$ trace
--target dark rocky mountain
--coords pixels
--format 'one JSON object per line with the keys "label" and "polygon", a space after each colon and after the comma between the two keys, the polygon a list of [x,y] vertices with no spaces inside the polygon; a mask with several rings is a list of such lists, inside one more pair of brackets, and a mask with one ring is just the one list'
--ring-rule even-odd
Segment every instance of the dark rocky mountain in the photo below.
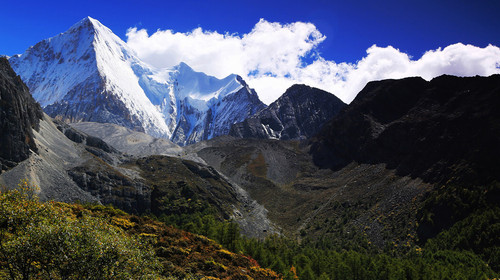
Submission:
{"label": "dark rocky mountain", "polygon": [[232,125],[229,135],[242,138],[279,139],[283,140],[298,139],[306,139],[318,132],[324,123],[336,115],[341,109],[345,107],[344,103],[334,95],[322,90],[304,85],[293,85],[279,98],[264,109],[242,122],[238,123]]}
{"label": "dark rocky mountain", "polygon": [[[412,78],[374,82],[369,83],[343,112],[326,124],[318,136],[311,141],[311,153],[316,164],[340,172],[353,164],[383,165],[400,177],[411,177],[425,181],[428,189],[421,193],[425,196],[416,199],[416,232],[421,246],[430,238],[439,238],[438,234],[447,230],[459,231],[478,236],[480,230],[490,232],[483,237],[480,245],[457,244],[458,248],[471,250],[483,255],[498,269],[498,258],[485,252],[497,245],[494,236],[498,236],[498,230],[494,230],[498,225],[498,218],[487,217],[482,213],[498,212],[500,197],[500,113],[500,74],[487,77],[456,77],[444,75],[427,82],[420,78]],[[478,226],[469,226],[479,221],[484,224],[484,229],[479,230]]]}
{"label": "dark rocky mountain", "polygon": [[7,59],[0,56],[0,154],[0,172],[14,166],[17,163],[28,158],[31,150],[35,152],[38,150],[34,140],[33,129],[39,130],[39,122],[42,117],[43,112],[39,104],[35,102],[27,87],[11,68]]}
{"label": "dark rocky mountain", "polygon": [[398,174],[421,178],[430,182],[444,182],[453,178],[475,183],[484,183],[493,180],[500,180],[500,74],[487,77],[471,77],[463,78],[444,75],[436,78],[428,82],[420,78],[411,78],[370,82],[344,111],[326,124],[319,135],[312,140],[311,152],[317,165],[338,170],[353,161],[372,164],[385,163],[388,168],[396,170]]}

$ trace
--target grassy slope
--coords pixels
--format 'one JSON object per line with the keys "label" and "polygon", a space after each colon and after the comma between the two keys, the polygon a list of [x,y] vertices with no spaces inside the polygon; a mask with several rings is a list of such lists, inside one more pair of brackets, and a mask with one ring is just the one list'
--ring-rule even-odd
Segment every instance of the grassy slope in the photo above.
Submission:
{"label": "grassy slope", "polygon": [[[110,269],[101,271],[102,275],[93,275],[99,279],[113,278],[110,272],[113,267],[122,271],[127,271],[129,277],[136,278],[142,271],[128,272],[128,266],[117,266],[119,262],[125,264],[135,256],[132,250],[154,251],[154,259],[144,260],[145,255],[139,252],[137,256],[139,263],[146,263],[141,267],[157,278],[162,277],[210,277],[240,279],[279,279],[280,277],[273,271],[261,268],[256,261],[249,257],[228,251],[211,239],[179,230],[149,218],[131,215],[109,206],[70,204],[55,202],[40,203],[29,191],[16,190],[0,193],[0,272],[5,277],[11,273],[13,265],[19,263],[22,268],[18,271],[28,271],[32,277],[43,279],[51,277],[60,277],[65,278],[61,268],[55,265],[59,259],[65,259],[65,265],[79,261],[70,258],[79,254],[79,247],[84,255],[93,248],[102,246],[102,250],[91,256],[87,254],[85,263],[106,262],[98,256],[107,256],[111,253],[106,248],[119,248],[121,240],[129,240],[124,249],[123,258],[115,254],[116,260],[110,262]],[[46,241],[51,240],[59,241],[61,237],[65,237],[64,245],[66,249],[60,252],[53,250]],[[42,239],[36,239],[28,234],[31,228],[44,234]],[[110,238],[99,238],[109,232],[117,232]],[[43,261],[46,255],[51,261],[47,263]],[[95,238],[87,239],[94,235],[97,243],[92,243]],[[60,249],[62,245],[52,246]],[[14,253],[8,254],[10,248]],[[81,238],[88,235],[86,239]]]}

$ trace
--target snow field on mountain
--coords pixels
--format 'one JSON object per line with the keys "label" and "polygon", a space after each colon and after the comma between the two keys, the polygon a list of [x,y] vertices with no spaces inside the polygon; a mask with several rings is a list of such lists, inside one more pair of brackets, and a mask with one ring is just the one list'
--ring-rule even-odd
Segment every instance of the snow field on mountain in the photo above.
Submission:
{"label": "snow field on mountain", "polygon": [[[109,122],[125,125],[133,129],[138,129],[137,124],[145,132],[153,136],[169,139],[179,144],[184,145],[218,136],[227,131],[232,123],[240,121],[265,105],[257,98],[247,98],[245,94],[241,94],[241,102],[231,102],[234,106],[227,106],[224,102],[227,97],[244,89],[247,95],[252,95],[251,91],[240,77],[232,74],[222,80],[193,70],[187,64],[182,63],[170,69],[157,69],[141,61],[125,43],[97,20],[87,17],[71,27],[68,31],[42,41],[19,56],[15,56],[10,59],[12,66],[27,84],[36,100],[44,107],[50,106],[57,116],[72,122],[87,121]],[[242,113],[235,111],[246,107],[255,108]],[[213,123],[216,119],[225,126]],[[104,107],[108,111],[98,114]],[[83,108],[89,112],[79,112]]]}

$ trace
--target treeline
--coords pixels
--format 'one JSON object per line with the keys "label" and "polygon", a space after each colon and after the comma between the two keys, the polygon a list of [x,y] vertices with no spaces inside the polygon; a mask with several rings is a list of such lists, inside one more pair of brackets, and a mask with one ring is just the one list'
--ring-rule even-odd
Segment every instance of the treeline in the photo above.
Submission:
{"label": "treeline", "polygon": [[293,279],[295,271],[301,279],[440,279],[487,279],[495,275],[493,271],[477,256],[470,252],[466,251],[436,250],[438,251],[416,248],[403,256],[395,256],[385,253],[371,253],[348,250],[337,251],[331,250],[324,250],[307,246],[299,246],[290,241],[285,241],[274,238],[261,242],[244,242],[244,250],[253,256],[262,265],[283,273],[286,279]]}
{"label": "treeline", "polygon": [[[307,240],[300,244],[295,240],[288,239],[284,237],[273,236],[264,240],[251,239],[241,236],[237,225],[229,221],[219,221],[209,214],[204,215],[198,214],[176,216],[164,216],[159,219],[165,222],[171,222],[176,226],[195,233],[204,235],[217,241],[229,250],[246,254],[257,260],[260,265],[271,269],[279,273],[286,279],[353,279],[491,279],[499,276],[490,266],[471,250],[459,250],[457,246],[449,246],[453,242],[471,237],[458,235],[456,228],[444,233],[437,238],[428,240],[428,245],[421,247],[416,246],[404,249],[404,253],[393,245],[389,244],[382,250],[371,246],[366,242],[361,242],[348,248],[324,249],[322,248],[333,248],[337,242],[328,243],[328,240],[315,241]],[[500,213],[493,210],[483,215],[489,217]],[[499,255],[497,250],[492,255]],[[489,221],[482,224],[488,225]]]}

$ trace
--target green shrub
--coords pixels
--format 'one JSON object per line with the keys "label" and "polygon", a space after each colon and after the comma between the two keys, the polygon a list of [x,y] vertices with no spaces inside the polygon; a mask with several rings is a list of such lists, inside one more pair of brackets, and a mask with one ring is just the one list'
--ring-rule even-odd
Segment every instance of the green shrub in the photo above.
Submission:
{"label": "green shrub", "polygon": [[0,193],[0,269],[13,279],[159,279],[160,265],[156,260],[152,250],[117,227],[107,223],[104,219],[86,216],[76,217],[64,204],[51,202],[40,203],[34,194],[35,190],[27,181],[23,181],[17,189]]}

